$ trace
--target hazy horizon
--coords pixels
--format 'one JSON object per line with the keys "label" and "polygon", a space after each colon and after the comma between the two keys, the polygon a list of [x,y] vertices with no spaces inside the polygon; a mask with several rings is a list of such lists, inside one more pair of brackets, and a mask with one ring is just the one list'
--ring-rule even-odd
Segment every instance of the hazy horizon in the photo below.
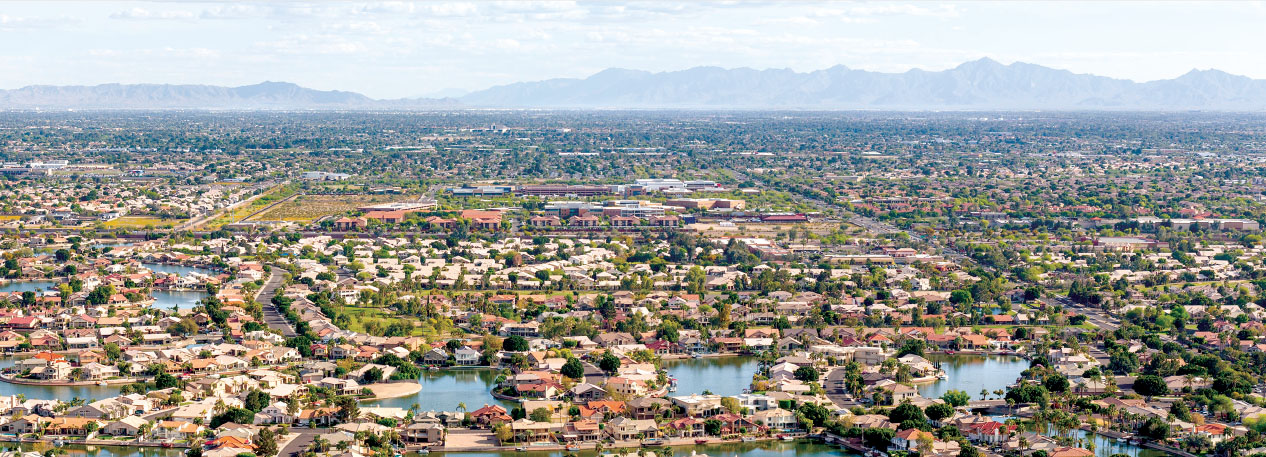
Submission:
{"label": "hazy horizon", "polygon": [[1213,69],[1266,80],[1266,59],[1254,47],[1266,39],[1266,7],[1261,3],[1143,3],[849,2],[815,3],[736,2],[672,3],[646,2],[459,2],[450,3],[192,2],[12,2],[0,10],[0,62],[11,71],[0,74],[0,88],[13,89],[31,85],[164,84],[248,85],[266,81],[285,81],[316,89],[353,91],[375,98],[400,98],[472,91],[509,83],[560,78],[583,78],[612,67],[663,73],[700,66],[811,71],[842,65],[855,69],[897,73],[916,68],[935,72],[986,56],[1005,64],[1019,61],[1072,71],[1140,82],[1173,78],[1195,69]]}

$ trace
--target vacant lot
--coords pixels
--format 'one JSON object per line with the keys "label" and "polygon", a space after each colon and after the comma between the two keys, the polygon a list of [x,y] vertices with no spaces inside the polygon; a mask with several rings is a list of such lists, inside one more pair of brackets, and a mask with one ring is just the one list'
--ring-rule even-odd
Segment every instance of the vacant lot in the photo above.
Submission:
{"label": "vacant lot", "polygon": [[185,219],[163,219],[155,217],[141,216],[126,216],[107,221],[103,225],[104,227],[109,228],[142,229],[140,228],[170,228],[185,221]]}
{"label": "vacant lot", "polygon": [[323,217],[343,214],[365,205],[383,203],[400,200],[402,196],[382,195],[300,195],[295,198],[272,207],[253,216],[249,220],[262,221],[312,222]]}
{"label": "vacant lot", "polygon": [[716,223],[708,223],[690,224],[690,228],[705,236],[733,236],[756,237],[773,237],[780,233],[784,233],[792,229],[802,234],[808,232],[818,235],[828,235],[841,228],[841,223],[814,222],[797,224],[775,223],[753,223],[741,222],[730,226],[722,226]]}

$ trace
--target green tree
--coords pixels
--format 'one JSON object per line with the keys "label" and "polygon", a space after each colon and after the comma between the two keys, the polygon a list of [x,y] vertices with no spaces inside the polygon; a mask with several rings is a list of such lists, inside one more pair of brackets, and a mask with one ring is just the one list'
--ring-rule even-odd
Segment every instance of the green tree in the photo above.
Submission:
{"label": "green tree", "polygon": [[1137,377],[1133,385],[1134,390],[1139,394],[1149,397],[1169,394],[1168,387],[1163,378],[1156,375],[1143,375]]}
{"label": "green tree", "polygon": [[599,360],[599,368],[608,373],[616,373],[621,365],[620,359],[610,352],[606,352]]}
{"label": "green tree", "polygon": [[1043,386],[1049,391],[1059,393],[1067,392],[1069,385],[1068,378],[1058,373],[1053,373],[1046,376],[1043,380]]}
{"label": "green tree", "polygon": [[503,343],[503,347],[504,351],[517,352],[529,351],[530,346],[527,340],[521,336],[515,335],[505,339]]}
{"label": "green tree", "polygon": [[945,403],[935,403],[924,409],[925,416],[934,421],[939,421],[946,418],[952,417],[954,413],[953,407]]}
{"label": "green tree", "polygon": [[810,365],[806,365],[798,368],[794,371],[793,375],[796,379],[806,383],[811,382],[817,382],[820,377],[820,372],[814,367]]}
{"label": "green tree", "polygon": [[530,415],[530,419],[537,422],[550,422],[552,417],[552,413],[549,409],[542,407],[538,407],[532,411]]}
{"label": "green tree", "polygon": [[961,390],[949,390],[942,395],[941,399],[954,407],[959,407],[967,405],[970,400],[970,395]]}
{"label": "green tree", "polygon": [[272,429],[264,428],[259,431],[254,441],[256,446],[255,453],[261,457],[268,457],[275,456],[278,452],[277,438],[276,434]]}
{"label": "green tree", "polygon": [[892,409],[889,413],[889,421],[898,424],[908,421],[925,422],[926,417],[923,411],[918,407],[910,403],[906,402]]}
{"label": "green tree", "polygon": [[225,423],[231,422],[239,424],[249,424],[253,423],[255,413],[246,408],[227,408],[225,411],[212,417],[210,424],[211,428],[216,428]]}
{"label": "green tree", "polygon": [[572,357],[567,359],[567,360],[561,369],[561,374],[572,379],[579,380],[584,378],[584,367],[580,360],[574,357]]}

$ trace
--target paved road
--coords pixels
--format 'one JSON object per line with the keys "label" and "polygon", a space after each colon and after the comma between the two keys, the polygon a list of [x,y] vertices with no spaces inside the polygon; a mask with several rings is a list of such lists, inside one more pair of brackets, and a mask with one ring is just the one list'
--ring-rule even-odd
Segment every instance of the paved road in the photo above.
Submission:
{"label": "paved road", "polygon": [[1116,317],[1109,314],[1102,309],[1097,307],[1080,304],[1073,301],[1066,297],[1054,297],[1054,301],[1063,306],[1067,309],[1071,309],[1087,317],[1087,322],[1107,331],[1112,331],[1120,327],[1120,321]]}
{"label": "paved road", "polygon": [[271,269],[269,280],[260,288],[256,296],[256,302],[261,304],[265,323],[271,328],[279,330],[287,338],[298,336],[290,322],[285,319],[271,302],[273,296],[284,280],[284,276],[279,268],[274,265]]}
{"label": "paved road", "polygon": [[827,373],[825,382],[823,386],[827,396],[838,408],[850,408],[860,404],[848,394],[844,382],[846,371],[845,367],[836,367]]}

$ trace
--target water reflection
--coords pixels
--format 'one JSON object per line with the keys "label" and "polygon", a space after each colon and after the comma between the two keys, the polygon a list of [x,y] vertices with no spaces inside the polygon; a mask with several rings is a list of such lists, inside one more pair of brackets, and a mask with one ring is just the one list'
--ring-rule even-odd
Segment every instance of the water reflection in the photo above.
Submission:
{"label": "water reflection", "polygon": [[518,404],[511,401],[504,401],[495,398],[490,394],[499,372],[492,369],[462,369],[424,370],[419,380],[422,388],[416,395],[366,402],[366,406],[397,407],[407,409],[414,403],[418,404],[421,411],[456,411],[459,403],[464,403],[470,412],[486,404],[499,404],[509,409]]}
{"label": "water reflection", "polygon": [[[849,455],[853,456],[858,455],[847,449],[804,440],[790,442],[776,441],[685,446],[673,446],[674,455],[682,457],[689,456],[692,451],[712,457],[781,457],[785,456],[806,457],[829,457]],[[505,451],[501,452],[468,452],[444,453],[450,455],[464,457],[562,457],[567,453],[563,451],[528,451],[524,452]],[[639,449],[605,449],[603,453],[619,454],[623,452],[631,456],[637,456]],[[593,449],[573,452],[583,457],[589,457],[597,454]],[[650,453],[655,449],[648,449]],[[416,457],[415,453],[410,457]]]}
{"label": "water reflection", "polygon": [[988,398],[998,398],[993,392],[1000,389],[1005,391],[1008,386],[1014,384],[1022,371],[1029,367],[1029,362],[1021,357],[965,354],[946,355],[942,354],[930,354],[927,358],[934,363],[939,363],[947,378],[932,383],[918,385],[917,388],[920,395],[927,398],[938,398],[948,390],[961,390],[970,395],[972,399],[981,399],[981,390],[989,391]]}
{"label": "water reflection", "polygon": [[[184,449],[147,447],[115,446],[87,446],[80,444],[65,444],[56,448],[60,451],[64,451],[64,455],[75,457],[182,457]],[[7,451],[22,452],[36,451],[52,447],[51,443],[5,443],[1,448]]]}
{"label": "water reflection", "polygon": [[59,282],[51,280],[38,280],[34,281],[13,281],[0,285],[0,292],[20,292],[31,291],[40,292],[50,290]]}
{"label": "water reflection", "polygon": [[664,366],[670,377],[677,378],[677,389],[674,395],[702,394],[705,390],[721,396],[731,396],[740,394],[750,387],[752,376],[759,368],[759,359],[754,357],[733,357],[664,360]]}

